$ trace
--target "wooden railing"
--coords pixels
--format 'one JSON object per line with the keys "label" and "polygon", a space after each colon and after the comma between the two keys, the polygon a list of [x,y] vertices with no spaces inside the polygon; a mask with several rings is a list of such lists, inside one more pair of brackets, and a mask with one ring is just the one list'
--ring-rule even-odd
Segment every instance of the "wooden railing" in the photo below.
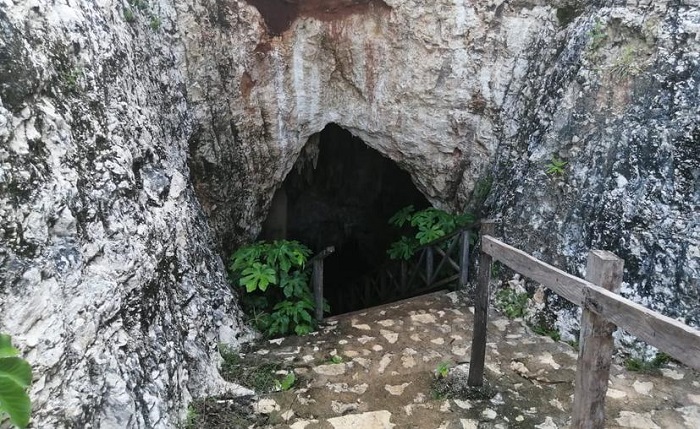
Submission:
{"label": "wooden railing", "polygon": [[[333,292],[342,295],[342,301],[349,308],[366,308],[436,291],[453,283],[459,288],[465,288],[468,278],[470,237],[479,225],[475,223],[464,227],[420,247],[409,260],[392,260],[360,279],[355,285]],[[322,305],[323,301],[323,260],[335,250],[331,247],[319,253],[310,260],[313,265],[313,277],[312,282],[316,307],[315,316],[318,321],[323,319]]]}
{"label": "wooden railing", "polygon": [[577,429],[585,428],[596,429],[604,427],[604,405],[613,351],[612,333],[617,326],[645,341],[690,367],[700,370],[700,331],[617,295],[622,281],[623,261],[609,251],[593,250],[588,255],[586,280],[580,279],[541,261],[493,237],[494,227],[493,222],[482,222],[481,252],[475,303],[474,330],[468,384],[480,387],[483,383],[491,262],[495,260],[549,288],[564,298],[583,308],[571,427]]}
{"label": "wooden railing", "polygon": [[347,290],[347,300],[356,308],[365,308],[424,294],[444,288],[451,284],[455,284],[458,289],[466,286],[468,275],[470,234],[475,225],[470,225],[420,247],[409,260],[391,261],[361,279],[356,286]]}

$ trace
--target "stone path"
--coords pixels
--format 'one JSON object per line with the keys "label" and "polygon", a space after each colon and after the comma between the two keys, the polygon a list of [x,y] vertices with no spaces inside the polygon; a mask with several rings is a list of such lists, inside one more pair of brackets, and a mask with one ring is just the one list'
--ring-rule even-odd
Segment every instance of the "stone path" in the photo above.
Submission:
{"label": "stone path", "polygon": [[[528,428],[551,429],[568,427],[577,353],[567,344],[534,334],[520,321],[511,321],[493,311],[490,317],[486,373],[492,391],[485,399],[448,399],[438,393],[434,384],[436,370],[443,361],[449,365],[450,380],[466,375],[469,359],[473,310],[462,295],[438,293],[331,319],[313,336],[284,338],[267,342],[251,353],[285,362],[297,375],[298,380],[294,388],[262,397],[255,406],[257,412],[269,415],[270,427],[301,429],[330,428],[421,428]],[[670,362],[655,375],[629,372],[614,363],[606,403],[608,428],[700,428],[700,374]]]}

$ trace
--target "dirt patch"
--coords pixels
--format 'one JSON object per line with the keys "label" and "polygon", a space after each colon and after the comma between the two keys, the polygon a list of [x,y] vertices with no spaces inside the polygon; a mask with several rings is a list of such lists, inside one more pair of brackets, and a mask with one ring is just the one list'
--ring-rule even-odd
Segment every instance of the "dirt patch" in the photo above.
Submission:
{"label": "dirt patch", "polygon": [[245,0],[258,9],[265,22],[269,33],[273,35],[279,35],[285,32],[298,17],[313,17],[323,21],[337,20],[350,15],[367,13],[371,11],[387,11],[391,9],[384,1],[380,0]]}

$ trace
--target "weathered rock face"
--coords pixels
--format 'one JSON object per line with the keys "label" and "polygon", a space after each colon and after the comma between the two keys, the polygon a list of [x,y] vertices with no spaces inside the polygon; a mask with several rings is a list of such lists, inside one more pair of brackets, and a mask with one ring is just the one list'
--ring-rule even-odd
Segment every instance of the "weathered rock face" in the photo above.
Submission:
{"label": "weathered rock face", "polygon": [[[487,214],[502,218],[505,240],[582,276],[589,248],[605,248],[627,260],[623,294],[696,326],[700,321],[700,240],[698,138],[698,2],[542,1],[429,2],[388,0],[384,3],[360,1],[334,18],[315,9],[317,2],[288,2],[290,12],[283,16],[255,1],[227,3],[218,16],[219,31],[209,38],[209,50],[189,60],[191,84],[223,96],[214,101],[204,93],[198,103],[209,106],[202,127],[190,146],[196,187],[214,228],[226,246],[254,236],[274,188],[280,184],[309,137],[331,122],[341,125],[411,173],[416,185],[435,205],[455,209],[478,206],[486,195]],[[562,329],[575,331],[576,319],[566,310],[558,322]],[[559,175],[544,173],[554,158],[568,162]],[[328,3],[334,11],[341,2]]]}
{"label": "weathered rock face", "polygon": [[[526,91],[506,109],[518,121],[512,138],[506,138],[499,149],[491,204],[493,212],[502,215],[505,237],[575,273],[583,273],[587,249],[601,248],[613,251],[626,261],[622,294],[649,307],[695,326],[700,326],[700,103],[698,88],[700,84],[700,15],[697,1],[642,3],[597,8],[570,24],[559,43],[540,50],[540,64],[533,64],[525,77]],[[563,175],[544,175],[547,164],[555,157],[569,162]],[[578,321],[561,312],[558,325],[568,331]]]}
{"label": "weathered rock face", "polygon": [[[418,188],[437,206],[456,209],[486,201],[489,214],[503,218],[505,240],[580,274],[588,247],[604,247],[627,260],[624,292],[645,304],[698,325],[700,290],[699,148],[698,111],[700,4],[694,1],[454,1],[385,0],[290,1],[282,17],[259,1],[210,0],[100,1],[0,0],[0,295],[0,329],[14,335],[40,375],[33,391],[38,427],[163,427],[171,424],[190,396],[223,390],[213,358],[217,341],[235,343],[243,332],[218,253],[256,236],[271,198],[311,136],[332,122],[344,127],[409,172]],[[562,176],[545,175],[546,164],[555,156],[569,162]]]}
{"label": "weathered rock face", "polygon": [[32,391],[35,427],[115,428],[138,427],[172,427],[192,396],[240,389],[223,381],[217,373],[217,343],[236,344],[245,332],[241,325],[238,307],[226,283],[221,259],[212,250],[210,232],[188,178],[187,141],[194,127],[185,94],[184,46],[177,28],[177,13],[170,4],[152,2],[145,10],[134,9],[130,18],[122,9],[122,2],[93,2],[1,1],[0,6],[0,258],[0,331],[10,332],[35,369],[36,378]]}

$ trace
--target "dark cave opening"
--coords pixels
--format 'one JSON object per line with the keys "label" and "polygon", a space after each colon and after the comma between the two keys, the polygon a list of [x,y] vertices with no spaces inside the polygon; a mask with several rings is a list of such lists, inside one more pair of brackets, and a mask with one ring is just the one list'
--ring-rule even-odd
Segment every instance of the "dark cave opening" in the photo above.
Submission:
{"label": "dark cave opening", "polygon": [[356,288],[359,280],[387,262],[386,251],[391,243],[399,238],[400,233],[388,224],[388,219],[401,208],[412,205],[418,209],[428,207],[429,203],[414,185],[409,174],[399,168],[397,164],[382,155],[346,130],[335,124],[328,124],[322,132],[312,137],[303,154],[276,194],[260,238],[271,239],[284,237],[302,242],[316,252],[333,245],[336,251],[324,261],[324,295],[330,306],[332,315],[358,310],[344,298],[349,289]]}

